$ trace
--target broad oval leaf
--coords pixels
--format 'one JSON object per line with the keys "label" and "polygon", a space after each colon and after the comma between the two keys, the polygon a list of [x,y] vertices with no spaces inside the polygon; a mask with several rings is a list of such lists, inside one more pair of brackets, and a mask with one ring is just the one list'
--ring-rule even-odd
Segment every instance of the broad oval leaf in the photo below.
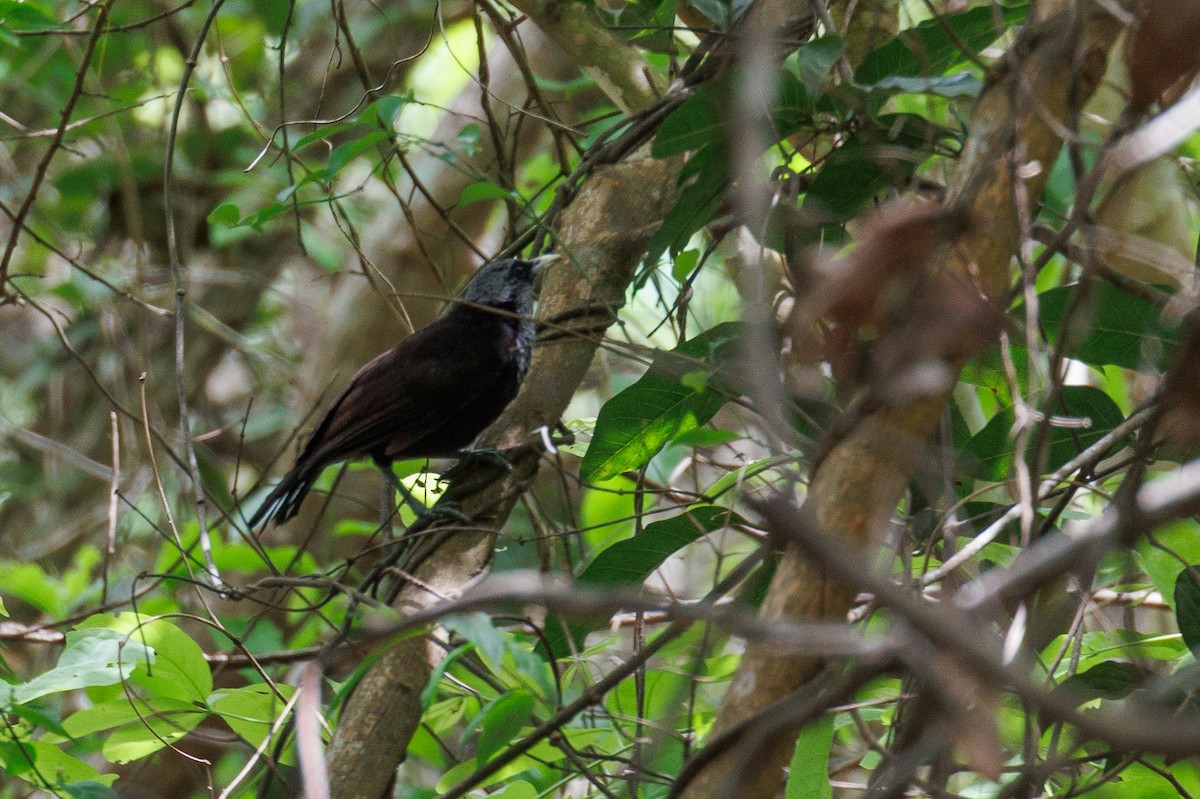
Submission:
{"label": "broad oval leaf", "polygon": [[252,746],[257,747],[263,742],[294,692],[296,687],[280,682],[275,687],[279,692],[262,683],[216,691],[209,697],[208,704],[210,709],[217,714],[240,736]]}
{"label": "broad oval leaf", "polygon": [[[1051,410],[1054,414],[1072,418],[1078,426],[1071,427],[1057,426],[1051,428],[1049,440],[1049,456],[1045,466],[1047,470],[1055,470],[1120,424],[1124,418],[1119,408],[1109,396],[1098,389],[1085,386],[1067,386],[1063,388],[1059,405]],[[980,467],[977,476],[986,480],[1003,480],[1009,477],[1013,463],[1013,448],[1008,441],[1016,419],[1014,411],[1011,407],[999,411],[964,447],[965,453],[974,457]]]}
{"label": "broad oval leaf", "polygon": [[[745,521],[728,508],[710,505],[698,505],[677,516],[649,523],[635,537],[619,541],[600,552],[578,577],[578,583],[595,586],[620,587],[635,587],[640,585],[669,557],[706,534]],[[578,648],[588,634],[603,624],[599,621],[582,619],[557,621],[546,624],[546,636],[552,656],[559,659],[570,654],[569,639]]]}
{"label": "broad oval leaf", "polygon": [[[998,9],[990,5],[977,7],[957,14],[942,14],[899,33],[896,37],[867,55],[855,72],[854,79],[856,83],[868,85],[892,76],[933,76],[942,74],[956,66],[967,62],[970,57],[996,40],[1006,27],[1023,21],[1029,12],[1027,2],[1001,5]],[[964,46],[972,53],[963,53]]]}
{"label": "broad oval leaf", "polygon": [[90,687],[115,685],[131,674],[138,665],[154,662],[154,650],[113,630],[93,629],[68,632],[66,638],[67,646],[59,658],[57,666],[39,675],[27,683],[11,686],[11,704],[22,704],[49,694]]}
{"label": "broad oval leaf", "polygon": [[[646,373],[635,383],[609,400],[599,412],[593,437],[580,468],[581,479],[588,482],[609,478],[644,465],[676,436],[705,425],[735,394],[716,377],[719,366],[733,355],[741,328],[738,323],[722,323],[667,352],[659,352]],[[708,370],[713,378],[697,384],[695,372]]]}
{"label": "broad oval leaf", "polygon": [[479,719],[479,734],[476,743],[476,763],[480,765],[487,762],[495,753],[517,736],[521,729],[529,723],[535,704],[535,697],[524,691],[518,690],[506,694],[491,702],[481,713]]}
{"label": "broad oval leaf", "polygon": [[[1113,365],[1135,370],[1144,368],[1148,363],[1159,366],[1167,364],[1178,347],[1179,327],[1165,320],[1162,311],[1150,301],[1127,293],[1106,282],[1098,281],[1092,288],[1086,307],[1077,312],[1072,324],[1087,325],[1085,335],[1075,334],[1076,344],[1067,355],[1094,366]],[[1039,317],[1053,340],[1061,340],[1062,324],[1080,287],[1065,286],[1046,291],[1038,296]]]}

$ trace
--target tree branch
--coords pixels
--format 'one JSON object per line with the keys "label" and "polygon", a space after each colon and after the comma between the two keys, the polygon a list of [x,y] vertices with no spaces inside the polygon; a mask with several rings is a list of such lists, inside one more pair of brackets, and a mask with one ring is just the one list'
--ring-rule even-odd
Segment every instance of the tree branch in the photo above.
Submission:
{"label": "tree branch", "polygon": [[[1013,48],[1009,60],[994,74],[973,112],[970,137],[952,180],[947,204],[967,208],[981,226],[949,248],[940,269],[971,277],[988,296],[1003,301],[1011,279],[1010,261],[1019,243],[1023,224],[1016,192],[1039,198],[1060,147],[1061,120],[1078,111],[1080,101],[1090,95],[1103,73],[1108,47],[1121,26],[1097,2],[1080,3],[1028,31]],[[885,407],[868,416],[827,455],[810,486],[804,509],[819,527],[863,549],[880,536],[910,480],[941,415],[947,397],[938,394],[903,406]],[[769,647],[749,644],[730,686],[712,734],[717,735],[759,712],[813,677],[822,666],[819,657],[780,656]],[[795,547],[790,549],[780,564],[761,610],[766,619],[842,619],[851,605],[855,590],[807,561]],[[739,796],[752,799],[774,796],[795,743],[795,731],[776,735],[751,752],[742,743],[713,761],[683,795],[688,799],[718,799],[738,765],[752,758],[756,766],[739,788]],[[1016,182],[1018,167],[1035,163],[1041,167],[1032,177]]]}

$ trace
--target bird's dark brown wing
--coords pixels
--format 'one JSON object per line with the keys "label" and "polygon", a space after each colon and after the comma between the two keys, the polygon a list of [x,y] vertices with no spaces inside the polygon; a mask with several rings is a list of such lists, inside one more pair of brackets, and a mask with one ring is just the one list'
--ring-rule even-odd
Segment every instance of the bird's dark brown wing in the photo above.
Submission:
{"label": "bird's dark brown wing", "polygon": [[[468,327],[468,322],[445,318],[405,339],[399,346],[373,359],[356,373],[347,389],[335,400],[298,460],[297,467],[319,468],[342,459],[375,454],[384,450],[402,456],[449,454],[465,442],[446,445],[423,440],[492,387],[510,367],[505,356],[511,340],[504,325],[482,317],[473,321],[496,329],[486,332]],[[467,442],[481,431],[475,430],[466,435]]]}
{"label": "bird's dark brown wing", "polygon": [[[361,456],[413,457],[449,454],[472,440],[482,429],[456,429],[451,427],[461,416],[465,426],[487,425],[495,417],[462,412],[486,396],[496,396],[498,383],[516,380],[516,367],[511,353],[515,342],[512,326],[501,318],[484,314],[452,314],[411,335],[393,349],[374,358],[354,375],[348,387],[334,400],[291,470],[281,479],[249,521],[251,529],[270,517],[281,523],[293,517],[322,469],[333,462]],[[456,434],[446,433],[449,426]]]}
{"label": "bird's dark brown wing", "polygon": [[339,460],[368,454],[380,462],[398,458],[448,454],[465,445],[495,419],[514,396],[529,360],[534,329],[528,317],[532,309],[533,277],[539,261],[504,258],[482,266],[464,289],[461,302],[453,304],[443,317],[363,367],[329,409],[293,467],[271,491],[250,522],[252,528],[264,517],[284,521],[294,515],[324,466]]}

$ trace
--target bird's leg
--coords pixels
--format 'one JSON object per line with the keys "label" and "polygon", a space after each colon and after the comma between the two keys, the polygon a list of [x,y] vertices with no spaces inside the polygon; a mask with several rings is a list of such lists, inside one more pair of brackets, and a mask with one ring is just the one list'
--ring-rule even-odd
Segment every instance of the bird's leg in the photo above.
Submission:
{"label": "bird's leg", "polygon": [[420,502],[394,473],[391,461],[376,458],[375,463],[383,475],[386,482],[384,487],[386,502],[393,514],[395,509],[393,502],[394,498],[392,491],[399,492],[402,498],[403,503],[409,507],[420,519],[428,510],[424,503]]}
{"label": "bird's leg", "polygon": [[[390,541],[394,539],[394,530],[393,523],[396,513],[396,508],[394,502],[394,491],[392,483],[385,479],[381,484],[380,521],[380,527],[385,541]],[[389,466],[385,473],[392,473]]]}
{"label": "bird's leg", "polygon": [[376,459],[376,465],[383,473],[389,485],[400,493],[403,501],[414,513],[418,519],[450,519],[462,522],[469,522],[470,518],[451,503],[441,502],[432,507],[427,506],[419,500],[415,496],[392,471],[390,461],[386,462]]}

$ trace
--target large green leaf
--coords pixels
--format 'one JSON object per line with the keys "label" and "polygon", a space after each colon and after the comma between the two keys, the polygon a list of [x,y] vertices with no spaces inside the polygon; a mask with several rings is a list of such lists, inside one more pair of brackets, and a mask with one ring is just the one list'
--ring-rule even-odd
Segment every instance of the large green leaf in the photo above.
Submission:
{"label": "large green leaf", "polygon": [[0,709],[6,710],[13,705],[23,704],[46,695],[90,687],[115,685],[128,678],[135,668],[154,661],[154,650],[111,630],[82,630],[67,633],[65,649],[59,658],[57,665],[26,683],[13,685],[0,682]]}
{"label": "large green leaf", "polygon": [[640,48],[661,53],[674,52],[674,24],[676,12],[676,0],[629,0],[620,6],[620,10],[614,25],[610,15],[611,11],[600,4],[592,5],[601,15],[603,23],[610,27],[619,36]]}
{"label": "large green leaf", "polygon": [[[6,777],[19,778],[42,787],[47,781],[59,791],[59,795],[72,796],[89,796],[83,791],[92,790],[91,796],[116,796],[110,791],[106,794],[97,792],[95,786],[103,786],[116,780],[117,774],[101,775],[92,765],[69,754],[53,744],[38,740],[0,741],[0,763]],[[5,796],[23,796],[30,795],[24,791],[15,791]],[[0,785],[12,788],[16,787],[6,780],[0,780]],[[44,792],[31,795],[44,796]],[[73,786],[69,792],[66,786]]]}
{"label": "large green leaf", "polygon": [[646,373],[635,383],[606,402],[598,416],[593,437],[580,467],[580,478],[586,482],[606,479],[643,466],[676,436],[702,426],[731,399],[732,391],[716,375],[722,363],[730,358],[736,350],[740,327],[738,323],[722,323],[667,352],[659,352]]}
{"label": "large green leaf", "polygon": [[210,709],[221,717],[232,729],[252,746],[257,747],[264,741],[296,688],[280,682],[274,689],[264,684],[256,684],[229,689],[218,690],[209,697],[208,704]]}
{"label": "large green leaf", "polygon": [[833,796],[829,776],[829,756],[833,738],[833,716],[825,715],[805,727],[798,737],[785,790],[785,799],[829,799]]}
{"label": "large green leaf", "polygon": [[710,505],[698,505],[675,517],[649,523],[638,535],[616,542],[597,555],[578,577],[578,584],[612,586],[638,586],[671,555],[709,532],[742,522],[739,516],[727,508]]}
{"label": "large green leaf", "polygon": [[[631,538],[619,541],[600,552],[576,579],[579,584],[608,587],[639,587],[667,558],[706,534],[744,520],[727,508],[710,505],[696,505],[680,515],[650,523],[638,534]],[[546,634],[551,653],[556,657],[569,655],[568,638],[579,648],[587,634],[598,628],[602,622],[578,619],[547,624]]]}
{"label": "large green leaf", "polygon": [[[1148,300],[1126,293],[1106,282],[1096,282],[1091,295],[1072,321],[1076,327],[1075,339],[1078,343],[1066,354],[1095,366],[1114,365],[1129,369],[1142,369],[1147,363],[1161,366],[1168,362],[1178,346],[1178,327],[1164,320],[1161,310]],[[1080,289],[1075,285],[1048,290],[1038,296],[1039,316],[1052,340],[1061,340],[1063,322],[1073,297]]]}
{"label": "large green leaf", "polygon": [[[731,72],[695,89],[690,97],[666,117],[660,125],[651,146],[653,157],[661,158],[726,142],[731,95],[737,88],[739,73]],[[826,37],[813,42],[801,49],[796,60],[798,75],[786,70],[778,72],[778,93],[771,113],[778,136],[785,136],[811,120],[814,106],[807,84],[822,86],[829,66],[829,56],[842,42],[836,37]]]}
{"label": "large green leaf", "polygon": [[[1052,426],[1049,437],[1049,455],[1046,469],[1053,470],[1064,464],[1122,422],[1124,417],[1119,408],[1107,394],[1095,388],[1084,386],[1068,386],[1063,389],[1060,403],[1050,411],[1056,415],[1071,418],[1073,422],[1080,421],[1087,426]],[[964,453],[974,456],[980,468],[978,475],[982,479],[1000,481],[1010,477],[1014,454],[1009,440],[1015,419],[1014,410],[1010,407],[999,411],[966,445]]]}
{"label": "large green leaf", "polygon": [[535,706],[535,697],[521,689],[502,695],[486,705],[477,718],[478,726],[478,736],[476,740],[476,764],[483,765],[498,751],[516,737],[523,727],[529,723]]}
{"label": "large green leaf", "polygon": [[692,95],[662,121],[651,145],[651,154],[657,158],[664,158],[675,154],[698,149],[721,137],[720,124],[722,101],[728,95],[727,80],[717,80],[698,87]]}
{"label": "large green leaf", "polygon": [[1074,675],[1063,682],[1063,686],[1067,686],[1076,690],[1083,696],[1091,698],[1122,699],[1134,691],[1144,680],[1144,674],[1132,663],[1111,660],[1098,663],[1085,671]]}
{"label": "large green leaf", "polygon": [[885,114],[875,118],[870,139],[863,134],[850,135],[842,145],[832,152],[820,167],[802,202],[801,208],[813,218],[827,224],[843,223],[859,215],[872,199],[888,187],[904,184],[917,168],[930,157],[933,145],[946,136],[947,131],[917,116],[909,114]]}
{"label": "large green leaf", "polygon": [[1184,641],[1192,652],[1200,655],[1200,581],[1196,576],[1200,569],[1200,564],[1196,564],[1182,570],[1176,580],[1174,594],[1177,624]]}
{"label": "large green leaf", "polygon": [[[149,668],[140,665],[129,679],[144,690],[151,698],[171,698],[188,702],[204,703],[213,689],[211,670],[199,645],[180,629],[166,619],[149,619],[134,613],[123,613],[118,615],[100,614],[90,617],[80,627],[114,630],[134,642],[152,647],[157,657]],[[125,694],[120,687],[94,689],[89,693],[94,702],[122,698]]]}
{"label": "large green leaf", "polygon": [[729,156],[723,141],[718,140],[697,151],[684,167],[679,179],[681,188],[675,203],[665,215],[661,224],[648,245],[645,260],[648,264],[656,264],[665,251],[674,255],[684,250],[694,234],[708,224],[721,204],[729,184]]}
{"label": "large green leaf", "polygon": [[[937,76],[968,62],[981,50],[996,40],[1004,31],[1006,27],[1023,21],[1028,13],[1028,3],[1013,3],[997,7],[990,5],[977,7],[960,13],[944,14],[903,31],[890,41],[868,54],[856,70],[854,77],[856,83],[869,85],[894,76]],[[962,52],[965,45],[969,53]]]}

